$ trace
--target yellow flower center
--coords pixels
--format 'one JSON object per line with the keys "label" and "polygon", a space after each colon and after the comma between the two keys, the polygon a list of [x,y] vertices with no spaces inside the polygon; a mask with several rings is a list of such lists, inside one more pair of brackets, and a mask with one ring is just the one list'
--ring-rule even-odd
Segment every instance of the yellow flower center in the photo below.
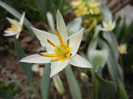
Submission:
{"label": "yellow flower center", "polygon": [[[7,28],[8,32],[9,31],[19,32],[18,28],[14,23],[10,22],[11,26],[11,28]],[[22,27],[21,28],[22,30]]]}
{"label": "yellow flower center", "polygon": [[58,60],[63,61],[69,58],[71,55],[70,50],[71,52],[71,47],[69,45],[69,38],[66,43],[67,44],[64,43],[62,38],[58,30],[56,28],[55,30],[60,43],[59,45],[55,45],[53,42],[48,39],[46,40],[48,41],[43,40],[46,42],[47,42],[54,47],[54,49],[55,53],[40,53],[41,56],[49,57],[53,57],[53,60],[52,58],[51,62],[58,61]]}
{"label": "yellow flower center", "polygon": [[113,30],[113,28],[112,24],[108,23],[110,24],[107,24],[107,26],[109,30]]}

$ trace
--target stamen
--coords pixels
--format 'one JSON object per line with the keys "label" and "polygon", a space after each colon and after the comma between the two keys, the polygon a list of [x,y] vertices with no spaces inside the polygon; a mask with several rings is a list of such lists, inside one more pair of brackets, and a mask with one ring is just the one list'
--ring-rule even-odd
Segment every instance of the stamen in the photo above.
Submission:
{"label": "stamen", "polygon": [[59,56],[59,57],[52,59],[51,62],[59,61],[62,57],[63,59],[63,56]]}
{"label": "stamen", "polygon": [[69,46],[69,38],[67,41],[67,49]]}
{"label": "stamen", "polygon": [[13,28],[7,28],[8,31],[13,31]]}
{"label": "stamen", "polygon": [[55,44],[51,41],[48,39],[47,38],[48,43],[52,45],[54,48],[55,46]]}
{"label": "stamen", "polygon": [[64,47],[65,47],[65,45],[61,36],[58,30],[57,29],[56,27],[55,30],[55,31],[59,40],[61,45]]}
{"label": "stamen", "polygon": [[73,54],[69,53],[65,56],[69,57]]}
{"label": "stamen", "polygon": [[52,59],[51,62],[54,62],[60,60],[61,57],[59,57]]}
{"label": "stamen", "polygon": [[41,56],[50,57],[57,57],[57,54],[53,54],[45,53],[40,53]]}

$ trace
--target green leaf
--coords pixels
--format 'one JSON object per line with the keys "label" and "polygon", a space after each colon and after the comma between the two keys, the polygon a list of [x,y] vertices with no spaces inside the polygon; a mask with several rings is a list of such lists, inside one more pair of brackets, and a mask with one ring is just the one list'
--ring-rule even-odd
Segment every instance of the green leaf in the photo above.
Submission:
{"label": "green leaf", "polygon": [[118,60],[119,56],[118,49],[118,43],[116,38],[114,34],[109,32],[105,32],[104,31],[103,36],[107,41],[109,44],[110,50],[113,55],[113,58],[115,58],[115,60]]}
{"label": "green leaf", "polygon": [[[6,10],[15,17],[19,19],[21,18],[21,14],[16,10],[7,4],[2,1],[0,1],[0,6]],[[24,21],[24,25],[29,29],[27,30],[30,30],[33,35],[33,31],[31,29],[32,25],[25,17]]]}
{"label": "green leaf", "polygon": [[74,34],[74,33],[78,32],[81,26],[82,22],[82,18],[80,17],[78,18],[76,18],[67,25],[67,29],[68,35]]}
{"label": "green leaf", "polygon": [[123,80],[123,76],[122,69],[121,69],[119,64],[118,61],[119,56],[118,49],[118,43],[114,34],[113,33],[105,32],[104,31],[103,36],[106,40],[108,43],[107,49],[109,50],[109,55],[107,64],[108,64],[109,71],[113,78],[113,80],[116,80],[117,82],[117,77],[120,77],[121,80]]}
{"label": "green leaf", "polygon": [[112,81],[109,81],[105,80],[96,73],[94,74],[97,76],[95,76],[99,84],[98,83],[99,87],[98,89],[99,91],[99,99],[108,99],[112,98],[113,99],[116,93],[117,89],[116,83]]}
{"label": "green leaf", "polygon": [[118,94],[117,99],[128,99],[128,97],[125,89],[122,82],[119,80],[118,79],[119,85],[119,90]]}
{"label": "green leaf", "polygon": [[98,37],[100,30],[101,26],[96,26],[95,30],[92,41],[91,41],[87,50],[88,51],[94,49],[96,49],[98,41]]}
{"label": "green leaf", "polygon": [[102,14],[103,20],[108,22],[111,18],[112,20],[112,14],[108,7],[102,3],[100,7]]}
{"label": "green leaf", "polygon": [[[101,39],[99,39],[99,43],[101,48],[109,50],[108,51],[107,65],[107,66],[112,79],[117,82],[118,82],[118,77],[120,77],[121,81],[123,79],[123,75],[122,71],[118,62],[118,56],[114,56],[114,53],[116,52],[113,52],[112,48],[110,48],[114,46],[110,46],[110,44],[106,42]],[[116,49],[113,50],[116,51],[118,50]],[[108,40],[107,37],[106,39]],[[112,39],[111,41],[113,42]]]}
{"label": "green leaf", "polygon": [[50,75],[50,64],[46,64],[45,68],[44,69],[43,75],[41,81],[41,92],[43,99],[49,99],[50,83],[51,82]]}
{"label": "green leaf", "polygon": [[40,14],[43,21],[46,22],[46,13],[51,10],[51,4],[52,0],[35,0],[35,3],[38,10]]}
{"label": "green leaf", "polygon": [[82,99],[81,96],[81,92],[79,84],[75,77],[71,68],[69,64],[65,69],[65,73],[68,83],[72,97],[72,99]]}
{"label": "green leaf", "polygon": [[102,66],[103,67],[104,66],[106,61],[107,61],[108,55],[108,50],[105,49],[101,50],[96,50],[92,49],[94,50],[89,50],[88,53],[88,57],[89,61],[93,64],[92,65],[96,67],[97,66]]}
{"label": "green leaf", "polygon": [[[26,63],[20,63],[20,65],[28,79],[31,85],[33,82],[33,77],[30,65]],[[16,40],[14,40],[14,44],[17,56],[18,60],[19,60],[25,57],[25,54],[18,41]]]}

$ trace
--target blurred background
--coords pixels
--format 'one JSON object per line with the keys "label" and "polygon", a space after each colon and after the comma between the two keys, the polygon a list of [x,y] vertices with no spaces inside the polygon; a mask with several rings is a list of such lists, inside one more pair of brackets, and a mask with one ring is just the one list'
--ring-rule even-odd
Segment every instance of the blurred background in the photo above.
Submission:
{"label": "blurred background", "polygon": [[[0,95],[0,99],[12,99],[8,97],[12,97],[14,99],[41,99],[33,89],[30,85],[29,79],[27,79],[23,66],[20,66],[18,59],[17,51],[15,47],[15,44],[19,47],[18,43],[15,43],[14,37],[3,37],[4,30],[11,26],[10,25],[6,18],[7,17],[18,20],[20,15],[25,11],[27,16],[25,16],[27,20],[24,24],[23,30],[18,41],[20,45],[21,43],[20,49],[22,48],[26,55],[30,55],[36,53],[42,52],[44,50],[40,45],[39,41],[28,27],[33,26],[39,29],[51,32],[53,27],[50,25],[56,23],[56,13],[57,9],[59,9],[64,18],[66,24],[68,25],[73,20],[77,17],[74,12],[75,9],[71,6],[71,2],[75,0],[0,0]],[[123,76],[124,80],[123,83],[125,87],[126,92],[129,99],[133,99],[133,32],[133,0],[103,0],[104,3],[109,9],[112,13],[113,20],[117,21],[116,22],[116,28],[112,31],[117,39],[118,45],[126,43],[127,47],[127,53],[119,55],[118,63],[120,63],[123,72]],[[104,98],[95,98],[91,96],[87,96],[87,94],[92,95],[93,92],[91,92],[93,87],[92,80],[93,76],[92,76],[91,70],[75,69],[73,66],[72,70],[77,80],[80,84],[82,99],[106,99]],[[63,74],[59,74],[65,89],[65,95],[62,95],[57,91],[53,81],[51,81],[49,91],[50,89],[49,99],[74,99],[69,88],[69,84],[67,83],[66,78]],[[91,34],[95,31],[94,26],[89,30],[87,32],[87,28],[92,26],[86,26],[85,34],[80,47],[79,52],[82,56],[87,57],[87,51],[93,39],[94,34]],[[40,80],[43,75],[44,69],[44,65],[30,64],[31,70],[33,74],[34,83],[39,94],[41,91],[40,86],[41,80]],[[109,64],[104,64],[105,66],[102,72],[103,72],[102,77],[107,80],[111,81],[113,79],[109,75],[109,71],[107,65]],[[80,76],[79,71],[84,71],[89,79],[89,90],[87,86],[86,82],[82,82],[82,80]],[[13,7],[17,13],[10,11]],[[101,19],[98,20],[97,24],[101,24]],[[82,23],[78,21],[80,26],[84,27]],[[118,98],[112,98],[105,98],[108,99],[118,99]],[[100,0],[96,0],[95,2],[102,2]],[[50,22],[50,18],[52,18],[52,23]],[[8,9],[7,5],[11,6]],[[102,38],[101,34],[98,36]],[[46,13],[49,12],[50,16]],[[26,95],[30,93],[30,96]],[[121,99],[127,99],[123,98],[119,97]]]}

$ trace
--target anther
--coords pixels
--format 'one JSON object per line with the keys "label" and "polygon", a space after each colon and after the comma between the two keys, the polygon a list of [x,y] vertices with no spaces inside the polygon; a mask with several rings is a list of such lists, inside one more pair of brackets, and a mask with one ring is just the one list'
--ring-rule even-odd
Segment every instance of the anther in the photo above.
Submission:
{"label": "anther", "polygon": [[55,44],[51,41],[48,39],[47,38],[47,42],[53,46],[54,48],[55,46]]}

